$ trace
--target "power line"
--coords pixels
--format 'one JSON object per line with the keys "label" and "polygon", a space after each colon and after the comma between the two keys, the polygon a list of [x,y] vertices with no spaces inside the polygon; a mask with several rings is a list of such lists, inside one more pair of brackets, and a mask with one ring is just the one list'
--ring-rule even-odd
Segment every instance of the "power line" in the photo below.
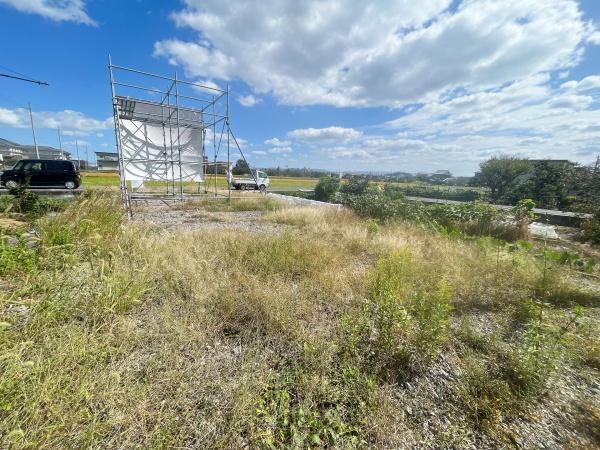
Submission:
{"label": "power line", "polygon": [[0,73],[0,76],[19,80],[34,83],[40,85],[50,86],[48,82],[31,79],[23,77],[19,77],[14,75],[12,75],[5,73]]}

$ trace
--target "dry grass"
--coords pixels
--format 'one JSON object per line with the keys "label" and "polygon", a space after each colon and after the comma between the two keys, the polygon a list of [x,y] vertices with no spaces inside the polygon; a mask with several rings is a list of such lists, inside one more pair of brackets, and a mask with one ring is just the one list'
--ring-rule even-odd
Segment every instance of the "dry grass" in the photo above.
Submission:
{"label": "dry grass", "polygon": [[[154,233],[137,224],[124,224],[112,197],[92,195],[69,208],[63,215],[38,222],[42,246],[27,256],[10,254],[15,264],[7,265],[3,280],[10,288],[0,291],[0,441],[2,447],[27,448],[350,448],[416,446],[420,442],[429,447],[503,446],[511,418],[528,408],[537,408],[557,365],[568,365],[597,380],[592,345],[585,359],[570,359],[569,349],[585,337],[598,340],[591,314],[582,330],[567,325],[569,310],[537,302],[579,292],[564,269],[552,267],[551,284],[540,281],[550,276],[531,255],[499,252],[492,241],[467,242],[406,225],[376,227],[346,211],[282,207],[257,198],[251,206],[264,212],[262,219],[287,225],[287,231],[271,236],[225,230]],[[575,435],[583,445],[594,445],[594,435]],[[586,311],[595,311],[590,295],[584,298]],[[538,357],[540,348],[554,359]],[[25,270],[20,257],[32,264]]]}

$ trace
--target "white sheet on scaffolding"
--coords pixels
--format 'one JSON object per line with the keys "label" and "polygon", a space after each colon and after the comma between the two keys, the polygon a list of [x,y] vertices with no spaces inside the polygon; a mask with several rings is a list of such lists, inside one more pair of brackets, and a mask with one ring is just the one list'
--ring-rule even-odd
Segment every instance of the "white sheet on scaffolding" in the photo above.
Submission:
{"label": "white sheet on scaffolding", "polygon": [[[125,180],[151,180],[164,181],[179,180],[180,176],[184,181],[203,182],[202,159],[202,130],[179,126],[179,140],[177,127],[164,128],[160,125],[136,121],[122,120],[120,124],[121,149],[124,163]],[[181,158],[181,167],[178,162]]]}

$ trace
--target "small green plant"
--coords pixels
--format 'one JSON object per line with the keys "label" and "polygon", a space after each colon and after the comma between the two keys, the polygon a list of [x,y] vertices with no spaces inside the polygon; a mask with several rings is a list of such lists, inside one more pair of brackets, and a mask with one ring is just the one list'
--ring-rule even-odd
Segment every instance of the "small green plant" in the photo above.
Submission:
{"label": "small green plant", "polygon": [[534,320],[524,332],[517,336],[514,344],[508,347],[509,351],[504,354],[504,376],[511,386],[512,390],[518,397],[530,399],[536,397],[546,388],[550,376],[556,369],[557,364],[561,349],[556,336],[547,332],[541,320]]}
{"label": "small green plant", "polygon": [[377,222],[373,220],[368,220],[367,223],[367,231],[369,235],[369,236],[373,236],[379,233],[380,232],[380,228]]}
{"label": "small green plant", "polygon": [[464,364],[463,375],[457,389],[458,396],[468,416],[479,429],[488,429],[496,427],[502,420],[507,411],[512,407],[513,396],[508,383],[499,375],[497,367],[493,363],[482,360],[480,355],[469,353],[464,358]]}
{"label": "small green plant", "polygon": [[26,248],[23,242],[21,241],[16,245],[10,245],[3,239],[0,243],[0,276],[4,276],[17,273],[29,273],[35,271],[38,266],[38,254],[36,250]]}
{"label": "small green plant", "polygon": [[511,208],[510,212],[516,222],[520,223],[523,222],[529,223],[535,219],[535,212],[534,214],[535,202],[530,199],[523,199],[518,201],[516,205],[512,208]]}

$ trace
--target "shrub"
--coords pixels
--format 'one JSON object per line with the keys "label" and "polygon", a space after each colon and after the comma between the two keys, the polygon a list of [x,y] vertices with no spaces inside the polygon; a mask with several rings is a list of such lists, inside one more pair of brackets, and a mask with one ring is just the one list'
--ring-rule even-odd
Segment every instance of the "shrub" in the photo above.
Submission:
{"label": "shrub", "polygon": [[583,235],[583,239],[597,245],[600,244],[600,208],[598,208],[591,218],[584,221],[582,225]]}
{"label": "shrub", "polygon": [[340,184],[339,177],[326,176],[320,178],[315,188],[314,194],[316,200],[327,202],[331,201],[339,189]]}
{"label": "shrub", "polygon": [[368,192],[370,187],[369,184],[369,180],[366,178],[355,176],[353,176],[345,183],[341,185],[340,190],[341,194],[358,195],[362,195]]}
{"label": "shrub", "polygon": [[352,209],[362,217],[373,218],[383,222],[400,221],[409,221],[439,230],[449,235],[453,235],[457,231],[472,235],[493,236],[511,241],[526,237],[527,229],[505,220],[505,215],[492,205],[480,202],[473,202],[457,204],[440,204],[428,205],[415,201],[407,201],[391,188],[387,191],[381,192],[371,190],[361,195],[347,194],[340,191],[336,200]]}
{"label": "shrub", "polygon": [[484,199],[482,195],[479,191],[470,189],[442,189],[429,186],[409,185],[405,186],[401,185],[393,185],[387,184],[384,191],[396,196],[410,196],[461,201],[479,201]]}
{"label": "shrub", "polygon": [[67,201],[44,197],[41,197],[37,194],[29,190],[27,185],[21,185],[16,188],[9,190],[9,196],[3,197],[0,203],[0,209],[5,212],[15,212],[26,215],[31,220],[38,218],[52,211],[62,211],[67,206]]}
{"label": "shrub", "polygon": [[396,380],[405,378],[412,372],[426,367],[439,353],[447,338],[452,291],[443,279],[434,284],[431,289],[417,280],[424,275],[423,269],[415,266],[409,253],[398,251],[380,258],[376,266],[371,273],[370,293],[369,298],[356,313],[345,316],[343,320],[345,348],[346,353],[357,359],[365,370],[387,380]]}
{"label": "shrub", "polygon": [[369,192],[363,195],[345,194],[340,191],[337,200],[352,209],[360,216],[379,220],[383,222],[392,221],[400,221],[404,220],[423,223],[429,223],[430,221],[426,206],[420,203],[407,201],[396,199],[378,192]]}

